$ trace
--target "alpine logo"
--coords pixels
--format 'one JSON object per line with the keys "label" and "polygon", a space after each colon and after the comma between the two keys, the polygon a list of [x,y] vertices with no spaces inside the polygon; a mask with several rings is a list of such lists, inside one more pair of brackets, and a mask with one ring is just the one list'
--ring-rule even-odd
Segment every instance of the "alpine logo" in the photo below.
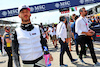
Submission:
{"label": "alpine logo", "polygon": [[36,35],[36,33],[32,33],[32,35]]}

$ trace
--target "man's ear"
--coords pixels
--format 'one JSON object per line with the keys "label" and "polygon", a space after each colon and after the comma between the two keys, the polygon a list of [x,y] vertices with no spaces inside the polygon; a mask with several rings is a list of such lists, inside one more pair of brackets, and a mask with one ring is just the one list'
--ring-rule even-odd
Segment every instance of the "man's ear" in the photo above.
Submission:
{"label": "man's ear", "polygon": [[18,15],[19,17],[20,19],[20,15]]}
{"label": "man's ear", "polygon": [[30,15],[31,17],[31,12]]}
{"label": "man's ear", "polygon": [[81,16],[81,11],[80,14]]}

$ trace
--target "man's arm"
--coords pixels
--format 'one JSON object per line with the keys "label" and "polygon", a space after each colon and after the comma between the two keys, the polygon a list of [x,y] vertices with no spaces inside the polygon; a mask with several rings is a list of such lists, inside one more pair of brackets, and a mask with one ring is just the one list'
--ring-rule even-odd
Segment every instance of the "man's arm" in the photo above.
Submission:
{"label": "man's arm", "polygon": [[66,41],[64,37],[61,36],[64,35],[64,30],[62,30],[66,27],[63,25],[62,24],[60,31],[59,30],[59,35],[61,38],[61,39],[65,44],[65,40]]}
{"label": "man's arm", "polygon": [[11,43],[12,41],[8,38],[5,39],[7,43]]}
{"label": "man's arm", "polygon": [[72,24],[71,26],[71,30],[73,38],[74,40],[74,36],[75,28],[75,24]]}
{"label": "man's arm", "polygon": [[11,39],[10,41],[10,36],[11,35],[7,34],[5,35],[5,39],[7,43],[11,43],[12,41]]}
{"label": "man's arm", "polygon": [[13,57],[16,67],[20,67],[19,54],[18,53],[19,43],[18,43],[16,31],[14,31],[12,35],[12,51]]}
{"label": "man's arm", "polygon": [[87,31],[89,32],[82,32],[82,34],[86,34],[88,36],[92,36],[96,33],[92,30]]}

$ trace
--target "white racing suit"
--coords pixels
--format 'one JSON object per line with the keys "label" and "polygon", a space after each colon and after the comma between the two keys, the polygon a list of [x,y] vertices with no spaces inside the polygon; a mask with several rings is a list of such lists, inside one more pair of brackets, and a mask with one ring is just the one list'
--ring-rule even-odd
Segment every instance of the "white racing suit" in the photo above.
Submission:
{"label": "white racing suit", "polygon": [[[44,45],[45,46],[48,48],[46,43],[47,43],[46,39],[44,38],[43,37],[40,30],[39,26],[35,25],[34,26],[32,29],[29,25],[30,29],[26,30],[28,29],[23,29],[22,27],[18,28],[13,32],[12,41],[12,49],[13,57],[16,67],[21,67],[19,57],[19,53],[20,53],[21,58],[23,63],[23,67],[45,67],[45,64],[43,56],[43,50],[42,50]],[[19,52],[18,54],[18,50]]]}

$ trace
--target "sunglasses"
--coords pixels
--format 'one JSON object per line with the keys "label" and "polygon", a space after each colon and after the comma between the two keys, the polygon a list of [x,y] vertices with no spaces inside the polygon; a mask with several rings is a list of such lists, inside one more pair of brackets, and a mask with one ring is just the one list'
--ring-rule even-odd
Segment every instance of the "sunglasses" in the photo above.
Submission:
{"label": "sunglasses", "polygon": [[88,11],[84,11],[82,12],[86,12]]}

